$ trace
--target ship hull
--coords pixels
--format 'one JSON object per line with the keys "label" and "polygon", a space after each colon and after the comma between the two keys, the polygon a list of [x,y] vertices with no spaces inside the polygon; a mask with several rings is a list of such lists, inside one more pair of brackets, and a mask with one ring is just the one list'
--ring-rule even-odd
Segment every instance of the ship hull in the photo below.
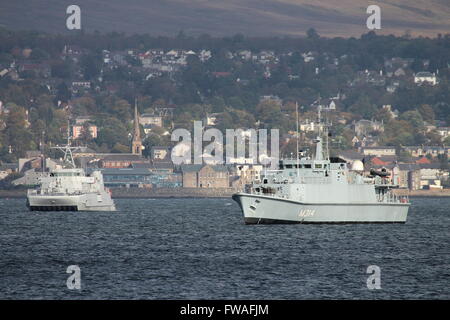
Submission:
{"label": "ship hull", "polygon": [[115,206],[109,194],[84,194],[80,195],[29,195],[27,199],[27,205],[30,211],[116,211]]}
{"label": "ship hull", "polygon": [[407,219],[407,215],[409,207],[409,203],[304,203],[280,198],[254,195],[243,193],[233,194],[233,198],[240,206],[244,216],[244,220],[246,224],[293,224],[297,223],[310,224],[317,224],[321,223],[326,224],[375,223],[405,223]]}

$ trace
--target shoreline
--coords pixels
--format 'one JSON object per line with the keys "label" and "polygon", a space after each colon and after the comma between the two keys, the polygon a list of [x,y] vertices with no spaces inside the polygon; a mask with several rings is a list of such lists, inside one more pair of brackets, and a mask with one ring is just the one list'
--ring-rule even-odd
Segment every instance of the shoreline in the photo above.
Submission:
{"label": "shoreline", "polygon": [[[113,198],[117,199],[146,198],[159,198],[163,199],[178,198],[231,198],[232,194],[240,191],[232,188],[216,189],[208,189],[186,188],[171,189],[161,188],[156,189],[138,188],[111,188]],[[395,189],[394,193],[399,196],[420,197],[429,197],[433,198],[450,197],[450,189],[438,190],[415,190],[411,191],[403,189]],[[19,189],[15,190],[0,190],[0,198],[26,198],[27,190],[25,189]]]}
{"label": "shoreline", "polygon": [[[232,194],[240,191],[232,188],[212,189],[182,188],[174,189],[159,188],[157,189],[140,188],[110,188],[113,199],[152,198],[161,198],[165,199],[176,198],[231,198]],[[26,198],[27,194],[27,189],[18,189],[16,190],[0,190],[0,198]]]}
{"label": "shoreline", "polygon": [[398,189],[394,189],[394,194],[398,196],[420,197],[430,197],[435,198],[446,197],[450,197],[450,189],[436,190],[414,190]]}

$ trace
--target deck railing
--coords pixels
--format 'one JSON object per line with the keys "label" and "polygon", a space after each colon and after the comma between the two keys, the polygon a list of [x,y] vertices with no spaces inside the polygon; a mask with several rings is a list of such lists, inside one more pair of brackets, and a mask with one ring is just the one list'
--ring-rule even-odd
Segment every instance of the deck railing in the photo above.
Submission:
{"label": "deck railing", "polygon": [[409,203],[409,197],[407,196],[399,196],[395,194],[392,192],[386,192],[388,193],[381,194],[377,194],[377,200],[378,202],[387,203]]}

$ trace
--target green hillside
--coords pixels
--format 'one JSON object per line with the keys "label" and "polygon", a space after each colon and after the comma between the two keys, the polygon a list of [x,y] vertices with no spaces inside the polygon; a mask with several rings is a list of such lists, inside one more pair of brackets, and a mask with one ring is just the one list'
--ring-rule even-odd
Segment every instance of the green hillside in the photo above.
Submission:
{"label": "green hillside", "polygon": [[226,35],[238,33],[249,35],[303,35],[308,27],[314,27],[321,35],[332,36],[357,36],[368,31],[366,27],[366,9],[369,4],[378,4],[382,9],[382,33],[402,35],[407,31],[414,35],[433,35],[450,32],[450,8],[448,0],[344,0],[334,1],[326,0],[161,0],[77,0],[41,0],[37,1],[17,0],[0,2],[0,25],[15,29],[32,29],[50,32],[65,32],[66,6],[76,3],[82,8],[82,27],[86,32],[99,31],[116,31],[128,33],[146,33],[168,35],[173,35],[181,30],[194,35],[205,33],[213,35]]}

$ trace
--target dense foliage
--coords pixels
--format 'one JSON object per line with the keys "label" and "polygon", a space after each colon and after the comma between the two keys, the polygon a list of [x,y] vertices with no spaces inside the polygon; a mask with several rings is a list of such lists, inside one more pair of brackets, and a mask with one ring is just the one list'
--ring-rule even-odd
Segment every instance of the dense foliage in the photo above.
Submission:
{"label": "dense foliage", "polygon": [[[94,139],[86,133],[77,141],[99,151],[128,152],[134,100],[138,96],[139,112],[150,112],[162,108],[174,108],[174,118],[165,120],[164,125],[168,130],[175,127],[191,128],[193,120],[200,120],[208,113],[222,113],[217,124],[219,128],[255,127],[280,128],[283,134],[295,128],[295,102],[301,105],[301,119],[314,118],[312,104],[318,99],[342,95],[338,108],[340,115],[349,121],[361,119],[375,119],[385,121],[386,129],[380,138],[380,142],[393,145],[434,144],[442,143],[433,132],[425,132],[424,124],[434,124],[437,119],[440,125],[450,125],[450,34],[433,38],[414,38],[376,35],[373,31],[358,38],[323,38],[310,29],[305,38],[249,38],[242,35],[220,38],[208,36],[190,37],[181,32],[177,37],[153,37],[149,35],[127,35],[118,33],[98,34],[51,35],[34,32],[16,32],[0,29],[0,71],[18,62],[47,63],[52,68],[48,80],[57,80],[56,90],[50,90],[40,75],[25,70],[20,73],[20,81],[5,76],[0,78],[0,100],[9,112],[1,114],[0,149],[0,160],[9,161],[24,155],[25,151],[63,142],[68,117],[91,115],[99,129],[98,138]],[[164,50],[210,50],[213,57],[203,62],[195,55],[188,57],[187,65],[178,72],[147,79],[139,60],[131,56],[126,56],[126,64],[111,68],[103,67],[102,51],[121,52],[131,49],[142,53],[152,48]],[[398,78],[399,84],[395,92],[388,92],[385,85],[375,85],[368,83],[352,83],[366,70],[385,73],[386,61],[396,57],[412,60],[411,65],[405,68],[406,74]],[[249,50],[254,53],[270,49],[277,57],[276,63],[263,64],[229,55],[241,50]],[[412,81],[413,73],[422,71],[438,72],[439,84],[435,86],[418,86]],[[148,151],[150,146],[169,143],[165,130],[155,130],[144,142]],[[343,148],[348,148],[352,135],[345,126],[335,125],[335,135]],[[61,53],[66,45],[75,45],[84,50],[78,61],[63,59]],[[70,89],[71,81],[91,81],[91,89],[75,94]],[[391,105],[401,113],[395,120],[382,110],[382,105]],[[283,106],[269,101],[259,102],[262,95],[275,95],[283,99]],[[301,53],[314,52],[315,60],[306,62]],[[22,57],[25,47],[32,50],[30,57]],[[107,89],[112,84],[118,88],[112,93]]]}

